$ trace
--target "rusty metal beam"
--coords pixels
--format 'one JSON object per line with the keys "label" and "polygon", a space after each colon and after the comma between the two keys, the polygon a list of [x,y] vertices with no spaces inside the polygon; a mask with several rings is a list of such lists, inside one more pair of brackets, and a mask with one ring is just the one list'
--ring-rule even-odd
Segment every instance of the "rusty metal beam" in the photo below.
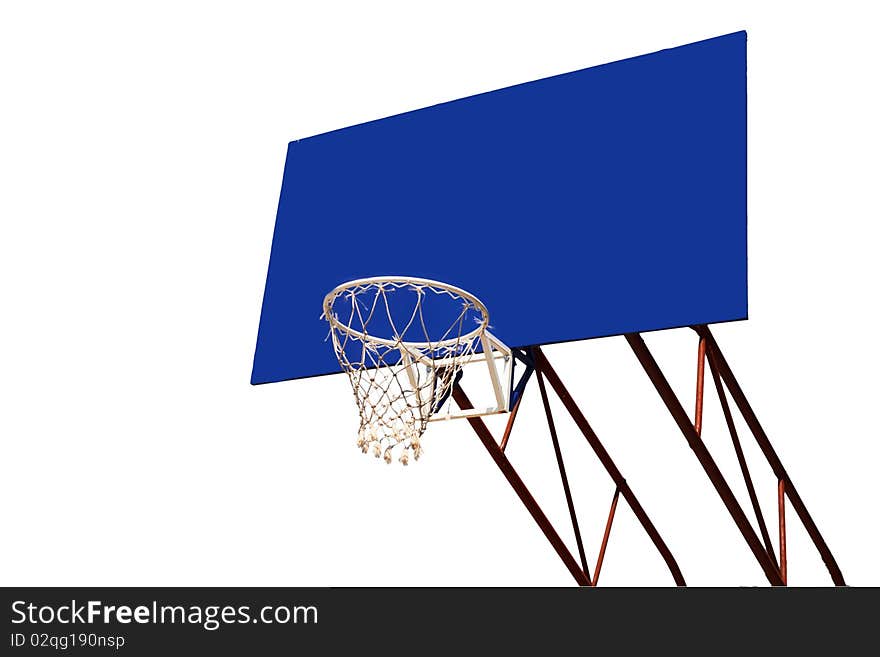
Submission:
{"label": "rusty metal beam", "polygon": [[676,561],[640,503],[581,411],[539,347],[534,347],[532,351],[535,359],[535,368],[543,374],[578,427],[638,519],[665,561],[677,585],[686,586],[685,581]]}
{"label": "rusty metal beam", "polygon": [[704,339],[700,337],[698,347],[697,379],[696,384],[695,419],[694,424],[697,434],[701,436],[703,414],[704,378],[706,355],[706,343]]}
{"label": "rusty metal beam", "polygon": [[708,451],[683,407],[639,334],[632,333],[625,336],[630,346],[685,438],[713,485],[769,581],[773,585],[783,585],[777,566],[770,558],[715,462]]}
{"label": "rusty metal beam", "polygon": [[842,586],[846,585],[839,567],[830,550],[798,493],[743,392],[709,328],[705,324],[692,327],[699,335],[707,340],[707,345],[714,352],[720,375],[750,430],[777,478],[784,482],[784,491],[821,556],[835,585]]}
{"label": "rusty metal beam", "polygon": [[502,452],[504,452],[511,434],[513,426],[517,416],[520,405],[522,400],[522,396],[520,396],[515,403],[511,411],[503,433],[500,448]]}
{"label": "rusty metal beam", "polygon": [[583,571],[589,579],[590,576],[586,556],[577,518],[558,438],[543,377],[539,368],[536,374],[553,446],[574,533],[577,547]]}
{"label": "rusty metal beam", "polygon": [[787,583],[787,562],[786,539],[785,516],[785,483],[783,479],[778,479],[778,505],[779,527],[780,571],[783,581]]}
{"label": "rusty metal beam", "polygon": [[597,560],[596,566],[592,580],[592,586],[597,586],[600,572],[602,567],[614,517],[620,492],[620,488],[615,488],[604,533],[603,538]]}
{"label": "rusty metal beam", "polygon": [[744,454],[724,388],[719,376],[714,358],[714,352],[709,350],[709,363],[711,372],[725,419],[752,506],[766,551],[775,565],[777,564],[770,537]]}
{"label": "rusty metal beam", "polygon": [[[481,417],[469,417],[467,420],[494,461],[543,532],[578,584],[584,586],[589,586],[591,582],[590,578],[585,574],[531,494],[518,474],[504,454]],[[460,386],[456,384],[453,388],[452,395],[457,405],[463,410],[468,410],[474,407]]]}

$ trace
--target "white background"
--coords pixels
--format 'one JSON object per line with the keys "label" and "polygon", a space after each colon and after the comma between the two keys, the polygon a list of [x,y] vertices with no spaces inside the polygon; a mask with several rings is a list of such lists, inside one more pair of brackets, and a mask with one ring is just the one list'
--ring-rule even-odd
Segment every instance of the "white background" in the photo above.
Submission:
{"label": "white background", "polygon": [[[416,10],[414,3],[313,3],[148,3],[139,11],[111,2],[4,4],[0,24],[0,585],[571,585],[568,573],[467,426],[451,423],[429,429],[424,460],[406,470],[363,457],[353,445],[357,419],[345,376],[253,387],[248,383],[286,146],[289,140],[483,91],[740,30],[749,32],[749,189],[750,321],[716,327],[719,341],[850,584],[880,584],[877,523],[878,399],[877,295],[878,45],[871,13],[856,6],[765,3],[612,3],[586,4],[446,3]],[[679,561],[689,584],[762,585],[763,574],[623,339],[617,338],[550,347],[546,350]],[[567,513],[536,388],[531,388],[507,452],[573,549]],[[557,403],[556,414],[590,561],[594,561],[613,487]],[[667,585],[673,581],[624,502],[620,503],[601,583]],[[685,329],[646,337],[687,408],[692,407],[696,338]],[[792,583],[817,586],[831,581],[789,506],[789,576]],[[704,436],[746,509],[750,508],[716,399],[708,394]],[[775,537],[775,481],[745,430],[742,435],[771,531]]]}

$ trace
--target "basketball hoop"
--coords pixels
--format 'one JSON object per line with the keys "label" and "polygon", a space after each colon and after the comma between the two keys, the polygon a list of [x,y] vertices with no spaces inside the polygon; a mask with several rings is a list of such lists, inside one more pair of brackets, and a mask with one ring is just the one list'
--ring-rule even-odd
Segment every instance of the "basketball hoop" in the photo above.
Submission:
{"label": "basketball hoop", "polygon": [[[477,297],[455,286],[426,279],[390,276],[359,279],[344,283],[327,294],[323,303],[323,316],[330,324],[333,346],[341,367],[348,374],[360,415],[357,446],[390,464],[394,458],[404,465],[422,455],[421,437],[431,420],[507,412],[512,370],[509,349],[488,332],[489,317],[487,308]],[[453,411],[446,402],[465,364],[486,361],[496,404],[481,410]],[[504,364],[500,374],[497,360]]]}

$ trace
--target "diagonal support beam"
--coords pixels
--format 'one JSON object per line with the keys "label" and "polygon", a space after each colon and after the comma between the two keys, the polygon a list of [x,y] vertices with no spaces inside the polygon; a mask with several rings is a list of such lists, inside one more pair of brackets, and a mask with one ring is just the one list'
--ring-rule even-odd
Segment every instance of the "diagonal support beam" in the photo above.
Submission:
{"label": "diagonal support beam", "polygon": [[615,488],[604,533],[603,538],[597,560],[597,562],[592,581],[592,586],[597,586],[598,581],[602,566],[613,522],[620,493],[619,488]]}
{"label": "diagonal support beam", "polygon": [[[543,532],[578,584],[582,586],[588,586],[592,583],[589,578],[583,571],[560,537],[496,442],[488,428],[481,417],[468,417],[467,420],[498,467]],[[474,407],[460,386],[456,384],[453,389],[452,394],[457,405],[463,410],[468,410]]]}
{"label": "diagonal support beam", "polygon": [[533,364],[531,359],[526,352],[520,349],[514,349],[511,351],[513,359],[512,367],[519,361],[525,366],[525,370],[521,376],[518,382],[514,387],[510,396],[511,404],[515,404],[520,401],[527,385],[534,370]]}
{"label": "diagonal support beam", "polygon": [[783,585],[784,583],[776,566],[767,553],[726,481],[708,451],[683,407],[638,332],[625,335],[631,348],[687,441],[732,517],[769,581],[773,585]]}
{"label": "diagonal support beam", "polygon": [[788,498],[821,556],[835,585],[840,586],[846,585],[839,567],[826,543],[800,497],[748,401],[744,394],[709,328],[705,325],[691,327],[702,337],[706,339],[708,346],[716,356],[716,363],[720,374],[741,414],[777,478],[783,482],[784,493]]}
{"label": "diagonal support beam", "polygon": [[536,374],[551,437],[567,504],[572,524],[582,568],[588,579],[590,575],[580,530],[567,476],[558,438],[543,377],[540,370],[536,370]]}
{"label": "diagonal support beam", "polygon": [[519,410],[525,389],[531,377],[534,372],[534,368],[530,357],[521,350],[515,349],[511,352],[513,360],[512,367],[515,366],[517,359],[525,365],[525,369],[518,382],[511,391],[510,400],[512,407],[510,413],[510,417],[505,428],[500,445],[501,452],[505,451]]}
{"label": "diagonal support beam", "polygon": [[706,354],[706,343],[704,339],[700,338],[698,346],[698,358],[696,388],[695,415],[694,424],[695,429],[698,435],[701,435],[703,414],[704,386],[704,381]]}
{"label": "diagonal support beam", "polygon": [[504,452],[510,437],[518,413],[522,398],[520,397],[516,402],[511,410],[510,415],[504,429],[500,446],[501,451]]}
{"label": "diagonal support beam", "polygon": [[[709,350],[709,363],[711,372],[723,413],[732,441],[736,455],[759,528],[766,551],[775,565],[777,564],[770,537],[749,470],[728,401],[716,366],[714,352]],[[785,579],[784,573],[780,573],[784,583]],[[705,343],[702,337],[701,342]]]}
{"label": "diagonal support beam", "polygon": [[686,586],[685,581],[676,561],[631,489],[590,425],[540,348],[535,346],[533,353],[535,360],[535,368],[541,372],[554,390],[571,417],[618,488],[666,563],[677,585]]}
{"label": "diagonal support beam", "polygon": [[785,484],[783,479],[778,479],[778,512],[779,534],[780,566],[780,570],[783,581],[787,582],[787,562],[786,539],[785,516]]}

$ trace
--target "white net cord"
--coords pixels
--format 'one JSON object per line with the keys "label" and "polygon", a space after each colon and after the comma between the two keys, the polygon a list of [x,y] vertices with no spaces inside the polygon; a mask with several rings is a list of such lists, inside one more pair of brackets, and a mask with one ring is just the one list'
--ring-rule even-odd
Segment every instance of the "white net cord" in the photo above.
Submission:
{"label": "white net cord", "polygon": [[423,454],[421,439],[430,418],[446,401],[461,367],[474,357],[488,323],[488,313],[480,301],[463,290],[432,281],[398,277],[385,277],[354,281],[340,286],[328,294],[324,302],[324,317],[330,323],[333,346],[341,367],[347,372],[359,410],[360,420],[357,447],[389,463],[396,459],[405,466]]}

